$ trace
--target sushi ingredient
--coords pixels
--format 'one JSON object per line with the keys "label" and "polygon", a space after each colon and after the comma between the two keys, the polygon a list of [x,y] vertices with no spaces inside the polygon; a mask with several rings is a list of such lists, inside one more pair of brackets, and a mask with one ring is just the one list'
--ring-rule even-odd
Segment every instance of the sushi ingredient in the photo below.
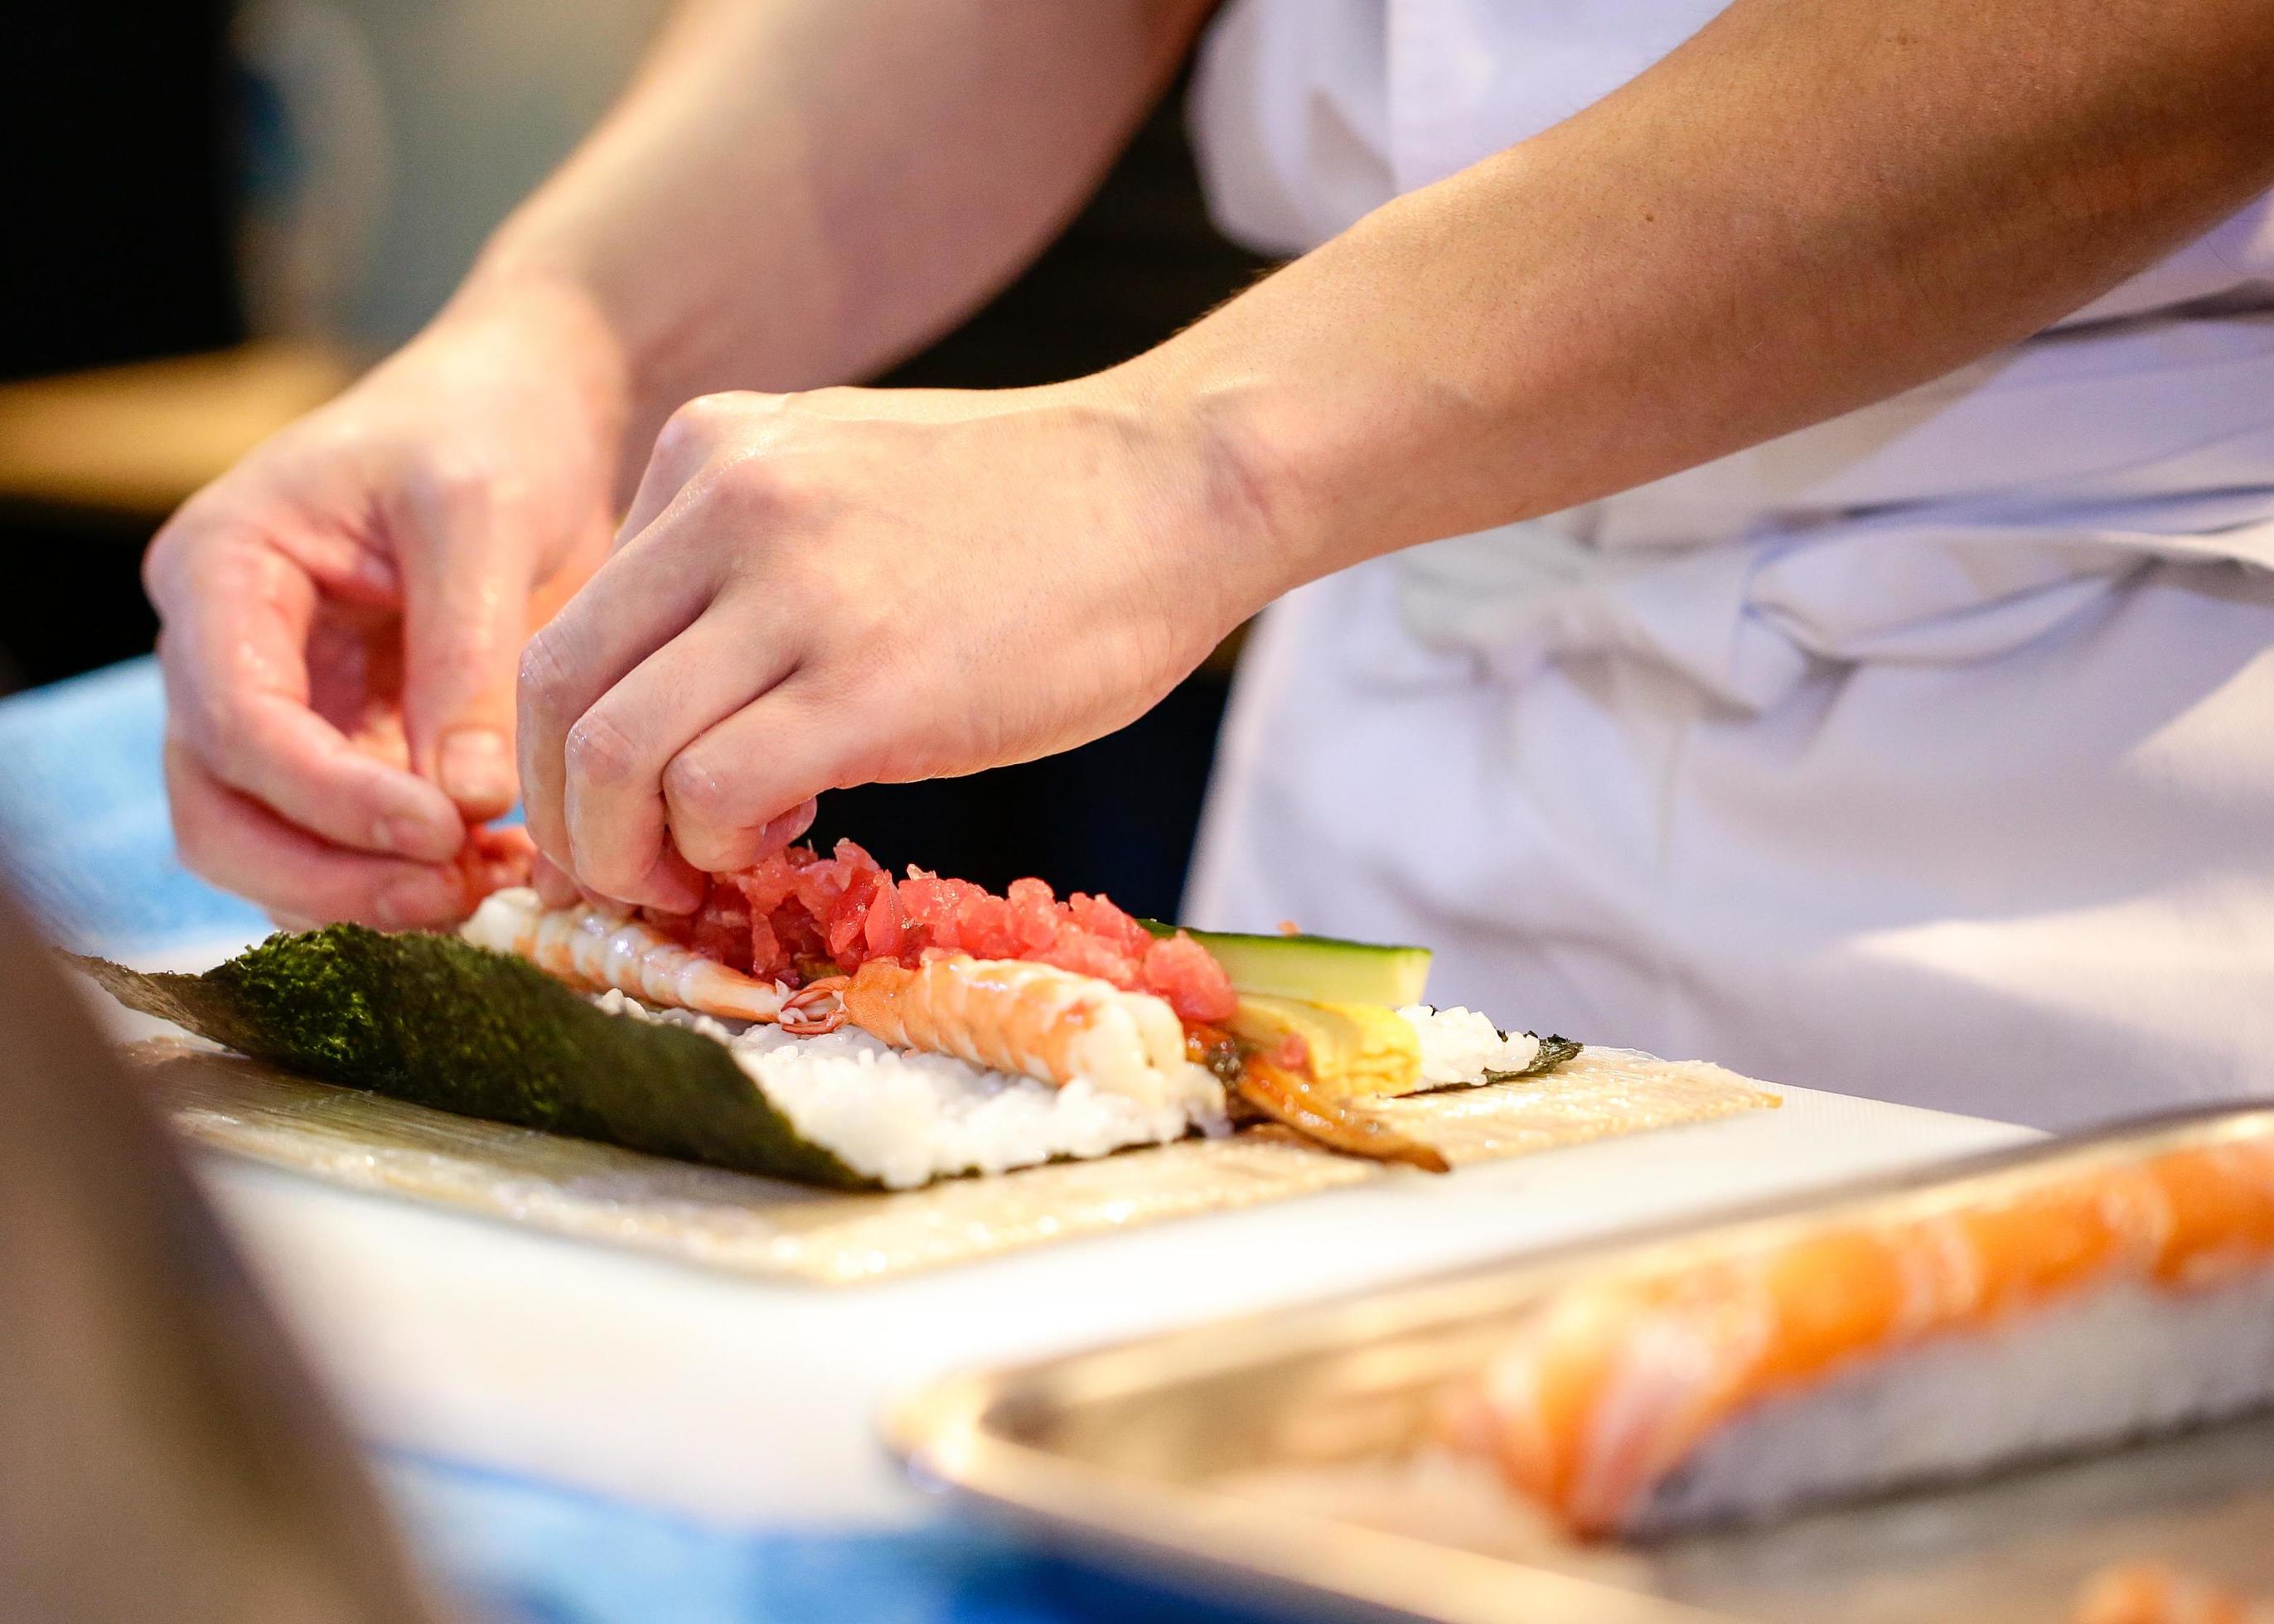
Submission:
{"label": "sushi ingredient", "polygon": [[202,976],[147,975],[94,959],[78,962],[124,1003],[237,1050],[326,1081],[460,1113],[820,1186],[910,1188],[951,1174],[993,1172],[1225,1129],[1222,1091],[1201,1073],[1206,1093],[1145,1102],[1081,1081],[1061,1088],[937,1055],[898,1053],[858,1030],[801,1039],[782,1025],[753,1025],[741,1034],[691,1011],[653,1012],[618,990],[590,1002],[525,962],[444,936],[384,935],[341,925],[302,936],[280,936]]}
{"label": "sushi ingredient", "polygon": [[2216,1144],[2041,1179],[1895,1221],[1834,1224],[1692,1268],[1586,1282],[1568,1289],[1517,1341],[1446,1401],[1447,1435],[1496,1459],[1509,1481],[1582,1535],[1649,1531],[1772,1511],[1818,1494],[1932,1477],[2217,1415],[2274,1398],[2274,1129]]}
{"label": "sushi ingredient", "polygon": [[853,1024],[894,1047],[950,1054],[975,1064],[1064,1085],[1079,1081],[1154,1105],[1170,1100],[1210,1099],[1221,1109],[1221,1086],[1209,1071],[1187,1060],[1185,1030],[1174,1010],[1158,996],[1123,990],[1101,979],[1025,960],[979,960],[960,955],[932,959],[912,970],[883,959],[866,961],[840,989],[845,1014]]}
{"label": "sushi ingredient", "polygon": [[[1517,1035],[1537,1045],[1532,1059],[1515,1071],[1485,1068],[1481,1074],[1487,1082],[1511,1081],[1540,1076],[1553,1071],[1580,1054],[1585,1045],[1555,1034],[1542,1037],[1530,1032]],[[1511,1041],[1507,1034],[1502,1034],[1503,1041]]]}
{"label": "sushi ingredient", "polygon": [[[1286,932],[1268,935],[1191,930],[1185,933],[1223,966],[1236,991],[1329,1003],[1379,1004],[1392,1007],[1419,1004],[1424,996],[1432,955],[1427,948],[1380,944]],[[1148,920],[1142,926],[1157,936],[1171,936],[1178,928]]]}
{"label": "sushi ingredient", "polygon": [[[894,1046],[946,1055],[1063,1085],[1079,1081],[1148,1104],[1179,1101],[1221,1113],[1225,1082],[1247,1106],[1323,1147],[1367,1159],[1400,1162],[1442,1173],[1449,1168],[1441,1154],[1352,1108],[1370,1074],[1322,1067],[1294,1022],[1253,1022],[1248,1029],[1186,1028],[1163,1001],[1048,966],[1017,961],[984,961],[959,958],[937,959],[913,971],[877,959],[866,963],[840,989],[845,1012],[854,1025]],[[1364,1022],[1321,1008],[1300,1028],[1327,1034],[1363,1064],[1362,1029],[1374,1026],[1381,1044],[1412,1063],[1419,1042],[1411,1026],[1389,1010],[1367,1011]]]}
{"label": "sushi ingredient", "polygon": [[2082,1590],[2071,1616],[2071,1624],[2274,1624],[2274,1607],[2255,1607],[2247,1597],[2223,1585],[2157,1564],[2141,1562],[2112,1567],[2094,1575]]}
{"label": "sushi ingredient", "polygon": [[1227,1131],[1221,1090],[1211,1087],[1205,1097],[1147,1102],[1078,1080],[1061,1086],[977,1066],[949,1055],[900,1051],[850,1025],[826,1035],[799,1039],[783,1026],[755,1026],[737,1034],[706,1018],[673,1010],[649,1013],[621,994],[603,996],[599,1005],[623,1016],[689,1026],[719,1041],[804,1138],[827,1147],[858,1172],[892,1189],[908,1189],[952,1175],[998,1173],[1065,1158],[1095,1159],[1123,1148],[1177,1140],[1196,1127],[1213,1133]]}
{"label": "sushi ingredient", "polygon": [[493,892],[485,898],[461,930],[465,939],[478,946],[518,955],[564,981],[591,991],[616,989],[649,1002],[744,1020],[772,1022],[781,1019],[787,989],[752,978],[685,946],[626,912],[596,905],[546,909],[532,889],[514,888]]}
{"label": "sushi ingredient", "polygon": [[500,891],[530,885],[537,851],[523,828],[517,825],[478,824],[471,829],[453,864],[464,896],[459,917],[471,914],[483,899]]}
{"label": "sushi ingredient", "polygon": [[1243,993],[1228,1033],[1243,1058],[1228,1078],[1239,1100],[1267,1116],[1343,1153],[1444,1172],[1449,1166],[1434,1148],[1416,1143],[1367,1113],[1363,1101],[1436,1088],[1465,1086],[1543,1073],[1580,1052],[1578,1044],[1497,1032],[1485,1019],[1462,1008],[1441,1012],[1421,1004],[1395,1011],[1377,1005],[1326,1004]]}
{"label": "sushi ingredient", "polygon": [[[1507,1037],[1469,1012],[1238,995],[1208,949],[1187,934],[1141,924],[1103,898],[1077,893],[1062,903],[1040,880],[1017,880],[1001,896],[914,869],[895,882],[857,846],[840,840],[830,858],[796,846],[745,872],[716,877],[694,915],[632,914],[590,905],[548,911],[526,890],[499,893],[465,927],[469,940],[524,954],[581,987],[616,989],[648,1002],[727,1019],[772,1022],[797,1035],[825,1034],[847,1020],[900,1048],[945,1054],[1063,1086],[1077,1080],[1135,1099],[1222,1105],[1221,1086],[1231,1086],[1251,1107],[1343,1153],[1442,1167],[1442,1160],[1355,1109],[1357,1100],[1492,1079],[1538,1064],[1542,1046]],[[1426,970],[1426,952],[1292,937],[1267,940],[1331,958],[1375,958]],[[1260,1056],[1279,1070],[1247,1078],[1244,1062]],[[1435,1057],[1434,1080],[1423,1071],[1424,1034]]]}
{"label": "sushi ingredient", "polygon": [[859,846],[841,839],[828,857],[796,845],[745,871],[712,876],[710,892],[694,915],[646,915],[649,921],[702,953],[763,981],[802,982],[855,971],[873,959],[915,969],[930,957],[959,953],[980,959],[1023,959],[1100,979],[1123,990],[1156,995],[1188,1022],[1221,1021],[1231,1012],[1234,994],[1221,966],[1186,933],[1158,938],[1106,898],[1077,892],[1063,901],[1040,879],[1017,879],[999,897],[970,882],[944,878],[913,868],[896,881]]}
{"label": "sushi ingredient", "polygon": [[124,1004],[238,1051],[320,1079],[445,1110],[817,1185],[859,1189],[872,1181],[831,1149],[804,1135],[716,1040],[679,1026],[619,1019],[525,961],[444,936],[383,933],[338,924],[303,935],[281,935],[201,975],[147,974],[92,958],[76,962]]}
{"label": "sushi ingredient", "polygon": [[1237,1087],[1239,1097],[1271,1118],[1321,1145],[1364,1159],[1400,1163],[1434,1173],[1449,1173],[1450,1166],[1439,1150],[1402,1134],[1382,1121],[1353,1109],[1349,1097],[1321,1084],[1313,1075],[1261,1055],[1248,1056]]}
{"label": "sushi ingredient", "polygon": [[1418,1033],[1421,1049],[1420,1091],[1534,1079],[1556,1070],[1582,1053],[1584,1044],[1557,1035],[1540,1036],[1533,1033],[1501,1031],[1482,1015],[1461,1006],[1441,1010],[1426,1004],[1407,1006],[1397,1011]]}
{"label": "sushi ingredient", "polygon": [[1503,1034],[1487,1018],[1463,1007],[1438,1010],[1427,1005],[1410,1005],[1399,1011],[1419,1034],[1421,1054],[1420,1069],[1423,1086],[1446,1086],[1472,1081],[1480,1077],[1498,1082],[1523,1076],[1540,1059],[1540,1041],[1528,1034]]}
{"label": "sushi ingredient", "polygon": [[1318,1003],[1265,995],[1242,994],[1226,1029],[1253,1049],[1270,1053],[1293,1041],[1318,1092],[1341,1099],[1390,1096],[1412,1092],[1421,1083],[1421,1039],[1413,1024],[1387,1006]]}
{"label": "sushi ingredient", "polygon": [[[1410,1024],[1386,1008],[1343,1016],[1321,1008],[1314,1029],[1345,1035],[1325,1048],[1329,1072],[1317,1078],[1310,1049],[1299,1035],[1277,1035],[1280,1070],[1254,1075],[1253,1060],[1225,1075],[1254,1045],[1219,1028],[1184,1023],[1166,999],[1044,963],[1018,959],[983,960],[931,947],[914,968],[887,958],[867,959],[851,975],[825,975],[792,991],[758,982],[636,921],[589,906],[546,911],[532,891],[505,891],[486,901],[463,931],[469,941],[523,954],[579,986],[612,989],[710,1017],[772,1022],[794,1035],[828,1034],[847,1020],[897,1048],[948,1056],[1061,1086],[1074,1082],[1142,1102],[1221,1116],[1226,1079],[1254,1109],[1337,1152],[1446,1170],[1442,1157],[1351,1109],[1357,1090],[1337,1067],[1345,1055],[1377,1086],[1387,1065],[1409,1081],[1417,1074],[1418,1040]],[[1187,1052],[1192,1030],[1219,1039],[1218,1052],[1197,1063]]]}

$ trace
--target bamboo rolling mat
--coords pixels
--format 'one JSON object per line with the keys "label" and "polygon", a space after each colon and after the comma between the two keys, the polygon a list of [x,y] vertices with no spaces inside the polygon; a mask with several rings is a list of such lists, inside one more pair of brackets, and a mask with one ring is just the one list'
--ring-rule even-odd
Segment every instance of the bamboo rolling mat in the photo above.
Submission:
{"label": "bamboo rolling mat", "polygon": [[[998,1175],[945,1180],[915,1191],[850,1194],[824,1191],[463,1116],[314,1081],[196,1044],[157,1039],[126,1050],[176,1127],[192,1141],[345,1186],[440,1204],[561,1235],[615,1244],[749,1275],[838,1285],[859,1283],[1081,1236],[1304,1195],[1386,1177],[1433,1177],[1321,1152],[1274,1125]],[[1436,1146],[1457,1168],[1649,1129],[1707,1121],[1781,1103],[1774,1093],[1718,1066],[1594,1048],[1540,1079],[1378,1102],[1373,1109],[1402,1132]]]}

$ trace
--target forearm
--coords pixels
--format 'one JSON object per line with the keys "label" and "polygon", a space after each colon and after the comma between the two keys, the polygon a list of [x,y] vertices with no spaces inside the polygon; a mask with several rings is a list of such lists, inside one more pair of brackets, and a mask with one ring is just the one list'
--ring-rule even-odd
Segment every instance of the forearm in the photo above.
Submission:
{"label": "forearm", "polygon": [[2083,304],[2274,183],[2274,11],[2253,0],[1740,0],[1690,42],[1617,94],[1541,136],[1388,207],[1126,371],[1137,395],[1200,409],[1269,535],[1261,594],[1397,546],[1555,510],[1662,476],[1901,391],[2014,341]]}
{"label": "forearm", "polygon": [[580,381],[615,411],[625,445],[637,454],[670,409],[692,395],[728,387],[793,389],[860,378],[919,346],[992,293],[1041,249],[1090,190],[1164,83],[1207,6],[1193,0],[1047,0],[1006,7],[983,0],[694,0],[675,17],[620,106],[568,164],[499,230],[460,295],[460,305],[511,302],[559,325]]}

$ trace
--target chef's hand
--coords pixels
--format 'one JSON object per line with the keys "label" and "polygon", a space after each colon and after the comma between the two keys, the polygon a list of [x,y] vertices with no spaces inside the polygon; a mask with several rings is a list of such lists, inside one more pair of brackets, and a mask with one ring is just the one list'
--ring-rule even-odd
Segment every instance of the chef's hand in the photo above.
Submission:
{"label": "chef's hand", "polygon": [[530,828],[542,851],[589,889],[631,902],[683,911],[699,898],[698,871],[742,868],[784,841],[822,789],[967,773],[1074,746],[1131,720],[1159,699],[1271,592],[1254,490],[1196,413],[1148,408],[1111,373],[1073,384],[997,393],[831,389],[792,396],[727,393],[691,401],[666,426],[613,555],[525,650],[521,676],[520,758]]}
{"label": "chef's hand", "polygon": [[516,800],[512,736],[516,665],[527,633],[605,554],[620,444],[599,368],[574,356],[582,330],[531,301],[508,309],[453,312],[336,401],[282,432],[189,501],[155,538],[145,567],[146,585],[163,622],[160,650],[168,699],[166,771],[177,844],[184,863],[216,883],[252,897],[285,923],[349,918],[395,928],[448,922],[468,909],[468,874],[483,861],[470,831]]}

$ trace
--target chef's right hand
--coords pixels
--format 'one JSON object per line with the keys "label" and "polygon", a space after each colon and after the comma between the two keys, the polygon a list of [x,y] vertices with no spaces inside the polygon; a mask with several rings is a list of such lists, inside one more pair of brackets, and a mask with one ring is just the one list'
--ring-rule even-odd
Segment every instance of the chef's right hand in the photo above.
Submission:
{"label": "chef's right hand", "polygon": [[478,825],[515,801],[515,675],[522,643],[605,555],[621,436],[621,406],[592,330],[533,297],[482,310],[460,304],[338,399],[273,437],[184,505],[152,543],[143,574],[163,626],[159,648],[167,695],[166,775],[182,861],[210,881],[251,897],[287,924],[350,919],[395,929],[448,922],[471,906],[456,859]]}

